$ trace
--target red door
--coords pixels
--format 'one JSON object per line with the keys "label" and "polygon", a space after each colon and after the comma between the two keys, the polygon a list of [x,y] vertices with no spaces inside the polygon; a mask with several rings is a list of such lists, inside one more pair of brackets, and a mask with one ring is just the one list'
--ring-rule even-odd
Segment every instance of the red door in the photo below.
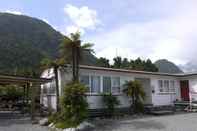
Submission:
{"label": "red door", "polygon": [[189,81],[187,80],[183,80],[185,81],[180,81],[181,95],[182,100],[185,101],[189,101]]}

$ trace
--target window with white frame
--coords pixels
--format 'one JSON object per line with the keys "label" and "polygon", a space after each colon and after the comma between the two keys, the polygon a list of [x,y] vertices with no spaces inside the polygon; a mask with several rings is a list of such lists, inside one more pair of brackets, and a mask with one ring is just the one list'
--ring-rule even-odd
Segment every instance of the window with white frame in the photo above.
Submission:
{"label": "window with white frame", "polygon": [[112,77],[112,83],[111,92],[114,93],[120,93],[120,77]]}
{"label": "window with white frame", "polygon": [[111,91],[111,77],[105,76],[103,78],[103,93],[110,93]]}
{"label": "window with white frame", "polygon": [[43,84],[43,86],[42,90],[43,94],[47,94],[47,84]]}
{"label": "window with white frame", "polygon": [[163,93],[161,92],[167,93],[171,93],[175,92],[175,81],[173,80],[158,80],[158,81],[159,92]]}
{"label": "window with white frame", "polygon": [[48,94],[55,94],[56,92],[56,84],[54,79],[50,84],[49,91],[48,89]]}
{"label": "window with white frame", "polygon": [[175,92],[175,82],[176,81],[172,80],[170,82],[170,92]]}
{"label": "window with white frame", "polygon": [[90,88],[91,93],[100,93],[100,76],[91,76],[91,90]]}
{"label": "window with white frame", "polygon": [[163,85],[163,81],[161,80],[158,81],[159,88],[159,92],[164,92]]}
{"label": "window with white frame", "polygon": [[169,92],[169,80],[164,80],[164,92]]}
{"label": "window with white frame", "polygon": [[87,86],[88,90],[89,93],[90,91],[90,82],[89,75],[81,75],[80,78],[80,82],[85,85]]}

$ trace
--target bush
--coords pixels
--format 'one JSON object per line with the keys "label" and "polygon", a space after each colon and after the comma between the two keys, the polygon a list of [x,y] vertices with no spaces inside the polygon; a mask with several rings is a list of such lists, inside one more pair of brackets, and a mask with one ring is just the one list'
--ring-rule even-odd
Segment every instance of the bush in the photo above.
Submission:
{"label": "bush", "polygon": [[123,91],[127,96],[131,98],[132,102],[131,100],[131,109],[133,109],[133,113],[139,113],[144,111],[143,100],[144,102],[145,98],[146,95],[141,83],[139,81],[135,80],[133,81],[127,81],[124,85],[125,89]]}
{"label": "bush", "polygon": [[110,117],[114,115],[115,113],[115,107],[119,105],[120,103],[121,102],[117,99],[118,98],[113,95],[111,94],[113,93],[106,93],[108,94],[103,94],[103,101],[107,108],[106,113],[106,115]]}
{"label": "bush", "polygon": [[87,118],[88,106],[88,104],[85,97],[85,93],[87,92],[87,87],[86,87],[82,84],[78,82],[71,82],[66,85],[63,92],[63,96],[61,99],[61,112],[58,123],[57,124],[58,127],[62,127],[63,125],[66,127],[75,127],[78,125]]}

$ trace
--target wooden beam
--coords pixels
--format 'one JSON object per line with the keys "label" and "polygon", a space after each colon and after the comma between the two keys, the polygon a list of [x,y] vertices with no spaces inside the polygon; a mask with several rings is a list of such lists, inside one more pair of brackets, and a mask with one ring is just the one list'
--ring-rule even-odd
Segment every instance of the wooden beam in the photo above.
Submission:
{"label": "wooden beam", "polygon": [[35,88],[36,85],[32,83],[30,83],[31,91],[31,120],[35,120],[35,100],[36,86]]}

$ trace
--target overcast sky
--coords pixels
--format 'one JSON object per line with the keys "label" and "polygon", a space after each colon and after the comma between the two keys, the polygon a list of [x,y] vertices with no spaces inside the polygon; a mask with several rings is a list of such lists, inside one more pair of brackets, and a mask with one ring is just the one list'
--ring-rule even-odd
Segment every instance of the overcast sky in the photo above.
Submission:
{"label": "overcast sky", "polygon": [[154,61],[158,59],[167,59],[179,65],[187,65],[196,68],[197,62],[196,56],[197,54],[197,0],[7,0],[0,3],[0,11],[18,14],[18,15],[23,14],[39,18],[50,24],[56,29],[64,34],[68,34],[77,30],[78,30],[82,33],[82,37],[85,42],[93,42],[95,51],[97,56],[111,59],[117,55],[134,59],[138,57],[141,57],[145,59],[150,58]]}

